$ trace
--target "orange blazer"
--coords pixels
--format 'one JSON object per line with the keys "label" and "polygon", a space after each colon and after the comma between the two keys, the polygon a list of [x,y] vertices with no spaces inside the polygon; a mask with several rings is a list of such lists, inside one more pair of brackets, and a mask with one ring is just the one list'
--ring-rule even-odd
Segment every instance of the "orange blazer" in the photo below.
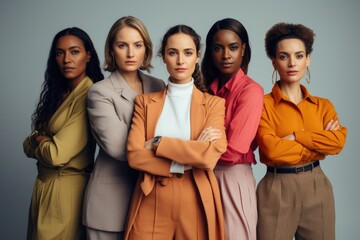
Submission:
{"label": "orange blazer", "polygon": [[[200,194],[202,203],[205,210],[207,221],[209,240],[225,239],[223,216],[220,193],[213,170],[219,158],[227,150],[227,143],[224,124],[225,114],[225,100],[200,91],[194,86],[191,102],[190,116],[191,134],[191,140],[189,141],[164,136],[157,148],[156,152],[144,148],[145,141],[154,137],[157,122],[162,110],[166,96],[167,88],[159,92],[141,95],[136,98],[135,105],[135,110],[131,129],[128,137],[127,154],[129,165],[133,168],[142,172],[136,184],[129,212],[125,238],[127,240],[143,196],[147,195],[152,191],[155,181],[155,176],[171,177],[170,168],[172,160],[182,164],[186,164],[191,165],[196,185]],[[200,141],[196,141],[202,130],[208,127],[213,127],[222,130],[222,138],[212,142]],[[212,197],[214,201],[209,201]],[[215,206],[210,203],[215,202]]]}

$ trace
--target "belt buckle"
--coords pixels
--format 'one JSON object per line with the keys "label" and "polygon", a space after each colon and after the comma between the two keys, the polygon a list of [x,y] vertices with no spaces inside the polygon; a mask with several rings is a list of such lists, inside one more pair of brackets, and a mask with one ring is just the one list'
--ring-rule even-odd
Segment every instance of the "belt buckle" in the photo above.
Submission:
{"label": "belt buckle", "polygon": [[305,171],[304,167],[298,167],[296,168],[295,169],[295,173],[297,174],[301,173]]}

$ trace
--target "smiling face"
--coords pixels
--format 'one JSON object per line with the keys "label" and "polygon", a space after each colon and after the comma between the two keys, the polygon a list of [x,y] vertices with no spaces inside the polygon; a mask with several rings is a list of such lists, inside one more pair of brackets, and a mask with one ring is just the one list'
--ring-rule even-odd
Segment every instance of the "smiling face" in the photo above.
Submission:
{"label": "smiling face", "polygon": [[304,43],[300,40],[295,38],[291,38],[289,39],[285,39],[278,42],[277,47],[275,58],[272,61],[274,67],[278,70],[280,77],[280,81],[285,83],[289,83],[300,82],[304,75],[306,70],[310,63],[310,55],[306,55],[306,51]]}
{"label": "smiling face", "polygon": [[241,40],[237,34],[230,30],[222,29],[217,32],[214,36],[211,50],[213,63],[220,73],[226,76],[231,76],[239,70],[242,63],[242,58],[244,54],[245,50],[245,44],[243,44]]}
{"label": "smiling face", "polygon": [[72,35],[67,35],[59,38],[57,42],[55,51],[56,55],[56,62],[61,73],[66,79],[70,80],[69,84],[72,88],[76,87],[79,82],[86,76],[86,66],[88,61],[90,61],[90,53],[87,53],[82,41],[78,38]]}
{"label": "smiling face", "polygon": [[114,44],[112,48],[112,53],[114,56],[117,68],[118,71],[122,73],[129,72],[133,72],[138,70],[142,65],[144,61],[146,49],[143,39],[140,34],[136,29],[129,27],[125,27],[120,29],[116,36]]}
{"label": "smiling face", "polygon": [[178,33],[169,37],[166,44],[165,50],[163,54],[163,61],[166,65],[168,71],[170,75],[170,81],[174,83],[180,84],[189,82],[192,78],[192,75],[195,69],[196,64],[199,60],[199,54],[196,48],[194,41],[191,36],[183,33]]}

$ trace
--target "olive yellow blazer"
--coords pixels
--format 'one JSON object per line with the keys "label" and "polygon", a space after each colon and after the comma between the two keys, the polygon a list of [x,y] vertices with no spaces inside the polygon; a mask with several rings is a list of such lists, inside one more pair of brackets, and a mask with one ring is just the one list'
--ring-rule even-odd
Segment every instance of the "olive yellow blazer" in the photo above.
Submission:
{"label": "olive yellow blazer", "polygon": [[[131,128],[128,138],[127,153],[129,166],[142,172],[139,177],[134,192],[129,213],[125,237],[127,239],[137,214],[138,209],[143,197],[147,195],[152,191],[155,181],[155,176],[171,177],[170,168],[172,160],[182,164],[192,165],[192,171],[201,199],[205,211],[207,222],[209,239],[214,240],[225,239],[223,216],[220,194],[215,176],[213,170],[219,158],[227,150],[227,143],[224,125],[225,109],[225,100],[200,91],[194,85],[191,103],[190,112],[191,140],[187,141],[176,138],[163,137],[156,151],[145,149],[144,146],[145,141],[153,138],[158,120],[161,113],[166,96],[167,88],[160,92],[137,96],[135,104],[135,111]],[[219,128],[222,132],[222,138],[212,142],[202,141],[196,141],[202,130],[208,127]]]}

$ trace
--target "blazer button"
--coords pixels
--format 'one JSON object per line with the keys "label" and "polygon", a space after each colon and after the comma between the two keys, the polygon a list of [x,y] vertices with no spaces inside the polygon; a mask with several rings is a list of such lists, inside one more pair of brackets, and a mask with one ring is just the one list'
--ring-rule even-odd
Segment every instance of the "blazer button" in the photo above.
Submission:
{"label": "blazer button", "polygon": [[178,178],[182,178],[183,176],[184,175],[180,173],[176,173],[176,177]]}

